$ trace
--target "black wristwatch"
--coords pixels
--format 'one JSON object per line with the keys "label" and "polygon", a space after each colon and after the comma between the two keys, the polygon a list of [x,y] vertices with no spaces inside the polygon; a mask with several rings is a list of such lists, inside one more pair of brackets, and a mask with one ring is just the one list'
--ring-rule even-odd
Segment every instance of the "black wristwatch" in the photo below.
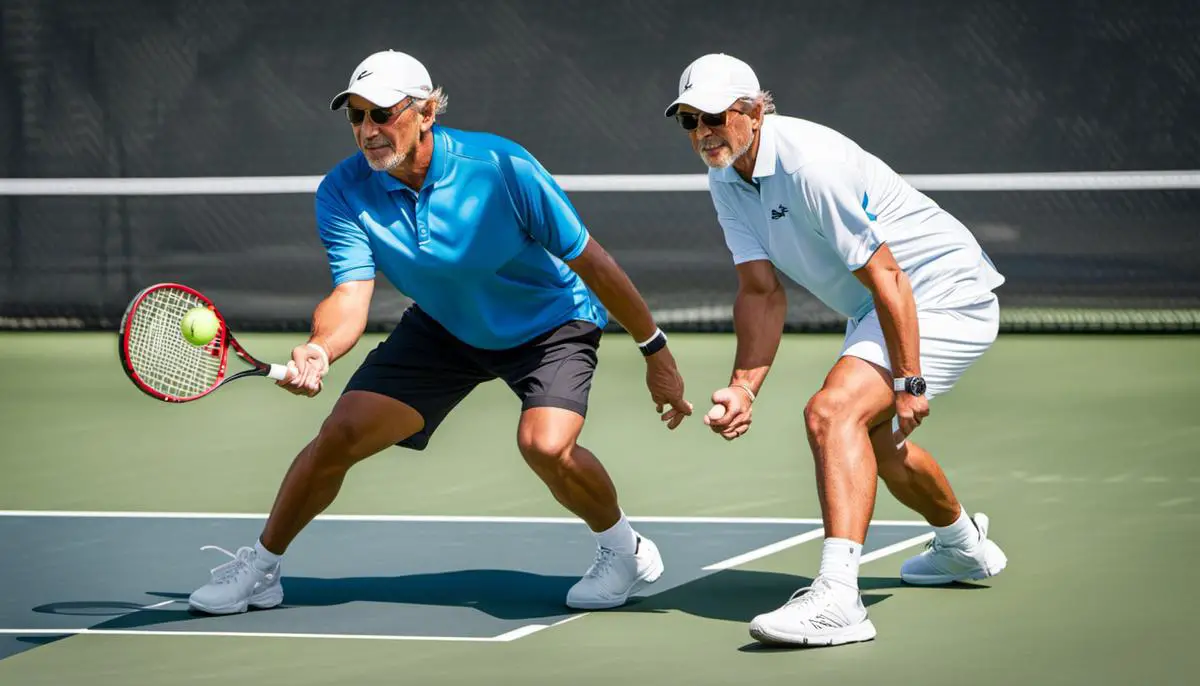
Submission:
{"label": "black wristwatch", "polygon": [[909,377],[895,378],[893,384],[893,390],[896,392],[905,392],[915,396],[921,396],[925,394],[927,386],[923,377],[917,376]]}
{"label": "black wristwatch", "polygon": [[648,357],[654,354],[666,346],[667,342],[667,337],[660,329],[656,329],[655,333],[651,338],[646,341],[638,343],[638,346],[644,356]]}

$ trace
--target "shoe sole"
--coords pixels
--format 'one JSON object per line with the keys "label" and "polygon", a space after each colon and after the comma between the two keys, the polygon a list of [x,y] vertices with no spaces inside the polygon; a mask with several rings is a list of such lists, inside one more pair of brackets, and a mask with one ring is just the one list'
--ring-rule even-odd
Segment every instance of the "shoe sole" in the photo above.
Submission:
{"label": "shoe sole", "polygon": [[622,597],[614,600],[602,600],[592,601],[588,600],[578,601],[567,601],[566,606],[574,609],[591,610],[610,609],[624,605],[630,596],[656,582],[665,571],[665,566],[660,555],[648,573],[639,578]]}
{"label": "shoe sole", "polygon": [[749,629],[750,636],[759,642],[766,645],[809,646],[833,646],[873,640],[877,634],[876,629],[868,618],[861,623],[832,632],[815,635],[802,635],[772,630],[764,626],[752,623]]}
{"label": "shoe sole", "polygon": [[967,573],[952,575],[945,574],[939,575],[917,575],[901,573],[901,579],[904,583],[921,586],[944,585],[964,581],[976,581],[999,575],[1007,567],[1007,557],[996,547],[998,561],[990,567],[973,570]]}
{"label": "shoe sole", "polygon": [[283,593],[281,588],[276,586],[251,597],[247,600],[224,606],[209,606],[189,600],[190,607],[208,614],[223,615],[245,613],[249,608],[262,609],[269,609],[280,605],[283,600]]}

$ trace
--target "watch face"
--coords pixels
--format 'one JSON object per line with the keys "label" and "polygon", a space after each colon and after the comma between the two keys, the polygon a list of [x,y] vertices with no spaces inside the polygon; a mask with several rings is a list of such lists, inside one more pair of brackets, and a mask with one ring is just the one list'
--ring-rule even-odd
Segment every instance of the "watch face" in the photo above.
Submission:
{"label": "watch face", "polygon": [[909,392],[914,395],[924,395],[926,388],[926,384],[923,378],[919,377],[914,377],[909,380]]}

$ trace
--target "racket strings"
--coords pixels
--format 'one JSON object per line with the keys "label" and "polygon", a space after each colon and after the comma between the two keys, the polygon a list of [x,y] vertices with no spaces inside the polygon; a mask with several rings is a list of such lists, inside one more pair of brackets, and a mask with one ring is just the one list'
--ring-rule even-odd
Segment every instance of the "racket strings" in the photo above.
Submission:
{"label": "racket strings", "polygon": [[194,397],[212,388],[220,380],[222,331],[218,331],[212,342],[203,346],[193,346],[182,335],[180,321],[191,308],[207,305],[203,300],[188,292],[171,288],[162,288],[147,294],[133,311],[128,326],[128,355],[133,370],[143,383],[159,393],[181,398]]}

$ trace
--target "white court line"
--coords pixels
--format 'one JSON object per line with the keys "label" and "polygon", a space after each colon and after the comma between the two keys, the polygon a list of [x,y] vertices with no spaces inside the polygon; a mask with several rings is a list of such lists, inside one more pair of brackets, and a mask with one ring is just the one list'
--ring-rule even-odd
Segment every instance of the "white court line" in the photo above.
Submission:
{"label": "white court line", "polygon": [[495,637],[492,640],[496,642],[510,642],[530,635],[549,628],[556,627],[589,615],[591,613],[581,613],[566,618],[557,622],[550,624],[536,624],[523,626]]}
{"label": "white court line", "polygon": [[161,602],[153,604],[143,606],[139,609],[143,610],[147,610],[154,609],[167,606],[179,602],[185,602],[181,600],[166,600]]}
{"label": "white court line", "polygon": [[933,538],[935,533],[929,532],[924,534],[907,539],[874,551],[860,558],[860,565],[879,559],[903,550],[923,543]]}
{"label": "white court line", "polygon": [[499,637],[424,636],[394,635],[291,633],[259,632],[199,631],[170,631],[80,628],[56,629],[18,629],[0,628],[0,635],[94,635],[224,637],[259,638],[283,638],[346,639],[369,640],[478,642],[499,642],[506,634]]}
{"label": "white court line", "polygon": [[755,549],[748,552],[704,567],[702,571],[718,571],[732,568],[743,564],[781,551],[824,536],[824,528],[819,528],[814,530]]}
{"label": "white court line", "polygon": [[[499,523],[532,524],[566,524],[583,525],[582,521],[572,517],[482,516],[432,515],[380,515],[325,514],[316,516],[317,521],[373,522]],[[172,512],[106,511],[15,510],[0,510],[0,517],[92,518],[177,519],[230,519],[241,520],[266,519],[267,513]],[[630,515],[628,519],[634,522],[658,523],[707,524],[821,525],[824,521],[813,518],[723,517],[689,516],[640,516]],[[924,526],[924,521],[898,520],[872,520],[871,524],[878,526]]]}
{"label": "white court line", "polygon": [[[62,629],[16,629],[0,628],[0,635],[87,635],[236,637],[259,638],[323,638],[373,640],[475,642],[511,642],[592,614],[583,612],[551,624],[526,625],[494,637],[375,635],[260,632],[199,631],[170,631],[80,628]],[[11,510],[0,510],[0,517],[178,519],[265,519],[267,515],[254,513]],[[319,515],[317,520],[361,522],[438,522],[548,524],[582,524],[579,519],[567,517],[393,515]],[[808,518],[650,516],[629,516],[630,521],[663,523],[728,524],[823,525],[822,519]],[[824,534],[822,527],[801,534],[704,567],[702,571],[719,571],[731,568],[818,538]],[[918,544],[932,537],[930,533],[908,539],[868,554],[860,560],[860,564],[872,561]],[[906,520],[872,520],[872,526],[921,526],[926,522]],[[141,608],[150,609],[162,607],[179,601],[168,600]]]}
{"label": "white court line", "polygon": [[[487,642],[511,642],[548,628],[555,627],[588,615],[584,613],[572,616],[551,624],[536,624],[523,626],[500,635],[492,637],[390,635],[263,632],[196,631],[170,631],[84,628],[40,629],[0,628],[0,635],[46,636],[89,635],[154,636],[178,636],[268,638],[301,638],[412,641]],[[177,601],[167,601],[144,609],[156,607]]]}

